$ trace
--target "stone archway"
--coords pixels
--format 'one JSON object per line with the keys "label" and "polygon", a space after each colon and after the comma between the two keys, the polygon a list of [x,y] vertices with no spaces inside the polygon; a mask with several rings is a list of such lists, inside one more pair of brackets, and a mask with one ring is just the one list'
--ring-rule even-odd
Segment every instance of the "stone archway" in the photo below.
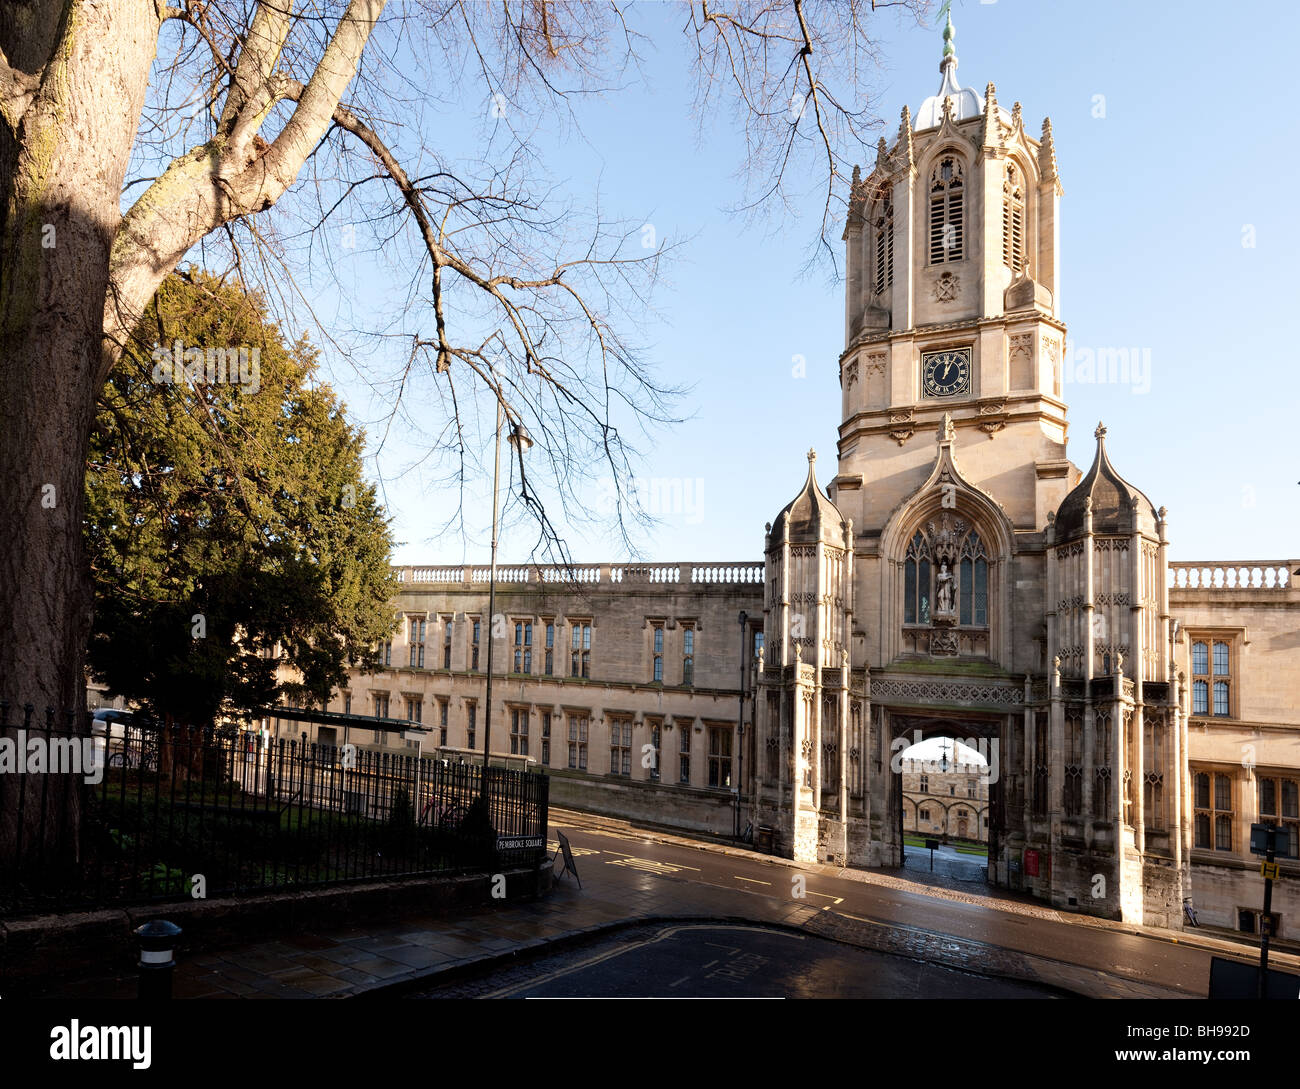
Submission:
{"label": "stone archway", "polygon": [[[899,868],[908,866],[903,813],[909,802],[903,783],[903,753],[919,742],[946,737],[974,749],[987,763],[987,772],[980,778],[980,792],[975,798],[937,795],[929,808],[940,814],[938,831],[944,841],[956,837],[986,842],[988,851],[984,877],[991,884],[995,884],[992,864],[996,861],[1005,831],[1005,809],[1002,785],[1001,754],[1006,749],[1008,730],[1015,728],[1007,716],[992,713],[955,711],[938,713],[916,708],[885,709],[890,758],[888,790],[889,818],[886,823],[888,843],[882,845],[882,857],[894,858]],[[985,814],[989,818],[986,836],[981,826]],[[925,835],[919,819],[913,823],[921,835]],[[954,766],[966,763],[954,755]],[[958,812],[968,814],[963,821]],[[919,803],[914,807],[919,814]]]}

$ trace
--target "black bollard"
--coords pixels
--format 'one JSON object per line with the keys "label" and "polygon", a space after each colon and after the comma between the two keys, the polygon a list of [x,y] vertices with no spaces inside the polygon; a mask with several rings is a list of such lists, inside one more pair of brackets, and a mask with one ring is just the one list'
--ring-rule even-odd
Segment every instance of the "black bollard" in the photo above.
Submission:
{"label": "black bollard", "polygon": [[142,1000],[171,999],[174,969],[176,965],[173,949],[182,933],[182,928],[166,920],[153,920],[136,928],[134,933],[140,945],[138,965],[139,973],[138,998]]}

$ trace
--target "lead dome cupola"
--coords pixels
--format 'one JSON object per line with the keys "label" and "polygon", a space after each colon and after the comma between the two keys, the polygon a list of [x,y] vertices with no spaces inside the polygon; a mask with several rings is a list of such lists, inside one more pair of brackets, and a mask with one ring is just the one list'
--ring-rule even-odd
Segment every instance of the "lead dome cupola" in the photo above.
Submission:
{"label": "lead dome cupola", "polygon": [[1054,523],[1056,542],[1062,543],[1084,535],[1085,513],[1091,499],[1092,533],[1107,535],[1130,535],[1136,531],[1154,537],[1158,518],[1153,504],[1141,491],[1123,479],[1109,462],[1104,443],[1106,428],[1100,422],[1094,434],[1097,441],[1096,453],[1091,467],[1078,484],[1061,503]]}
{"label": "lead dome cupola", "polygon": [[[958,63],[954,42],[955,31],[949,14],[943,33],[944,47],[940,67],[942,81],[938,93],[926,98],[917,111],[913,123],[913,130],[917,132],[937,127],[943,122],[944,101],[951,98],[951,115],[953,123],[980,117],[985,109],[985,98],[974,89],[961,87],[956,78]],[[996,108],[1001,119],[1010,124],[1012,116],[999,104]]]}
{"label": "lead dome cupola", "polygon": [[789,541],[798,543],[823,542],[843,547],[844,539],[845,519],[834,503],[822,492],[815,478],[815,450],[808,451],[808,474],[804,486],[794,499],[783,508],[772,524],[770,538],[771,546],[775,547],[782,540],[787,524],[789,528]]}

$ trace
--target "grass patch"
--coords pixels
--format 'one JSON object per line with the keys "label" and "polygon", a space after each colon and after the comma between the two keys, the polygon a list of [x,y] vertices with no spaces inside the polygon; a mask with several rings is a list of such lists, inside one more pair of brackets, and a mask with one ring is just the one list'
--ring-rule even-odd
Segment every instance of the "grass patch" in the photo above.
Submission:
{"label": "grass patch", "polygon": [[[949,840],[946,844],[942,842],[942,837],[935,837],[941,845],[949,847],[960,853],[987,857],[987,846],[961,841]],[[926,839],[912,834],[904,834],[904,845],[926,849]]]}

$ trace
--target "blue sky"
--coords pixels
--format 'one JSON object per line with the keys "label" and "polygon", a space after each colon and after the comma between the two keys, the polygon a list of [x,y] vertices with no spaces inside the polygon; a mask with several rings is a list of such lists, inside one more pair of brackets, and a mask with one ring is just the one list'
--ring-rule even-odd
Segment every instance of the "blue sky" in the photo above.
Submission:
{"label": "blue sky", "polygon": [[[1062,310],[1074,347],[1127,347],[1151,361],[1148,382],[1065,384],[1071,423],[1069,457],[1083,469],[1092,461],[1094,426],[1103,418],[1112,461],[1125,476],[1170,512],[1172,559],[1274,559],[1296,555],[1300,468],[1291,456],[1297,407],[1296,350],[1287,316],[1296,310],[1291,186],[1297,168],[1296,113],[1277,89],[1287,64],[1284,14],[1265,19],[1217,4],[1036,3],[1001,0],[953,5],[960,83],[980,89],[994,79],[1001,104],[1021,101],[1031,133],[1052,117],[1062,179]],[[697,142],[679,8],[668,4],[641,9],[638,24],[650,33],[643,78],[629,76],[623,89],[578,105],[578,130],[540,128],[534,142],[556,181],[577,200],[591,200],[597,187],[608,214],[652,224],[660,238],[689,240],[676,256],[642,339],[660,380],[692,387],[678,409],[691,419],[655,436],[639,467],[641,477],[688,482],[690,501],[637,541],[643,559],[706,561],[760,558],[763,526],[801,486],[809,446],[818,449],[822,484],[832,477],[840,404],[836,357],[843,346],[843,290],[822,271],[803,274],[821,209],[809,190],[806,214],[754,225],[726,211],[740,201],[743,146],[727,116],[705,121],[706,140]],[[433,535],[455,502],[421,468],[401,473],[422,454],[418,441],[400,439],[370,463],[394,519],[399,563],[485,562],[490,475],[470,482],[467,534]],[[879,20],[884,69],[875,83],[884,131],[892,142],[902,104],[915,108],[939,87],[940,30],[886,15]],[[332,364],[326,350],[323,365],[359,422],[378,420],[387,401]],[[621,560],[608,535],[573,535],[568,544],[579,561]],[[359,296],[390,290],[380,272],[360,263],[351,277]],[[523,560],[532,535],[513,528],[502,537],[502,562]],[[448,118],[447,140],[473,149],[476,126]],[[415,401],[411,411],[436,415],[439,403]],[[798,355],[806,361],[806,377],[791,376]]]}

